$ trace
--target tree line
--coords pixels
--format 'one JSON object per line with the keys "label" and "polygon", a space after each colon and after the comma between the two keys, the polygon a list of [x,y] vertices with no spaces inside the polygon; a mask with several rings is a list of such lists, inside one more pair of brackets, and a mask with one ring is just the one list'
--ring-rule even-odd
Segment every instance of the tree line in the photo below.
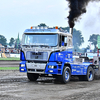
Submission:
{"label": "tree line", "polygon": [[12,37],[11,36],[10,41],[11,42],[7,43],[7,38],[5,36],[1,35],[0,36],[0,44],[1,44],[5,47],[9,46],[8,45],[12,47],[12,46],[16,49],[20,49],[21,46],[20,45],[21,43],[19,37],[16,39],[15,39]]}

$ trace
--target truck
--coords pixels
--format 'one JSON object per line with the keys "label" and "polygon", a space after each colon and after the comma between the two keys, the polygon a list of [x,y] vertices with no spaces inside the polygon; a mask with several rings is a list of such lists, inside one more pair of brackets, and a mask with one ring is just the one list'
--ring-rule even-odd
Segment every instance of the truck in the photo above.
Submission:
{"label": "truck", "polygon": [[73,55],[73,47],[72,38],[72,34],[67,31],[65,31],[60,28],[59,28],[56,26],[55,28],[43,27],[31,27],[30,29],[26,29],[23,34],[22,37],[22,41],[20,53],[20,60],[21,60],[19,68],[20,72],[26,72],[27,74],[27,78],[31,81],[35,81],[40,77],[45,76],[51,76],[54,78],[55,78],[62,83],[66,84],[66,83],[70,81],[72,75],[73,76],[77,76],[79,79],[80,80],[92,81],[97,72],[98,74],[99,72],[99,62],[100,58],[98,57],[94,57],[92,62],[88,60],[84,57],[75,58]]}

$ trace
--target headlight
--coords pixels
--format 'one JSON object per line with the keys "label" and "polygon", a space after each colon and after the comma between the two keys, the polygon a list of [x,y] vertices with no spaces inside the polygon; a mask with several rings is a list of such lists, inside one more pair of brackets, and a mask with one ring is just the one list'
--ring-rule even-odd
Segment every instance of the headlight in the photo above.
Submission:
{"label": "headlight", "polygon": [[48,66],[48,68],[52,68],[53,70],[54,66]]}
{"label": "headlight", "polygon": [[21,71],[24,71],[24,69],[21,69]]}
{"label": "headlight", "polygon": [[25,64],[21,64],[21,67],[25,67]]}

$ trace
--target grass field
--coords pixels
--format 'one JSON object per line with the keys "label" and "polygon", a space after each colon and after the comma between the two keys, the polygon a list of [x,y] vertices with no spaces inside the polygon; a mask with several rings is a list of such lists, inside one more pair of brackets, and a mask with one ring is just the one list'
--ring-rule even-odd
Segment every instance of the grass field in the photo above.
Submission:
{"label": "grass field", "polygon": [[0,56],[0,60],[20,60],[20,58],[13,58],[15,57],[7,58],[1,58]]}
{"label": "grass field", "polygon": [[19,70],[19,67],[0,67],[0,70]]}

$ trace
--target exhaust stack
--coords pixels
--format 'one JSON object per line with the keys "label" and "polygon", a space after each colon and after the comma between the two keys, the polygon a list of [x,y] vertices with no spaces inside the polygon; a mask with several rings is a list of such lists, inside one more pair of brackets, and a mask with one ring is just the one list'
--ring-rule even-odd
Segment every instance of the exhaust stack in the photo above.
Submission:
{"label": "exhaust stack", "polygon": [[71,33],[73,37],[73,28],[70,28],[69,33],[70,31],[70,35]]}

